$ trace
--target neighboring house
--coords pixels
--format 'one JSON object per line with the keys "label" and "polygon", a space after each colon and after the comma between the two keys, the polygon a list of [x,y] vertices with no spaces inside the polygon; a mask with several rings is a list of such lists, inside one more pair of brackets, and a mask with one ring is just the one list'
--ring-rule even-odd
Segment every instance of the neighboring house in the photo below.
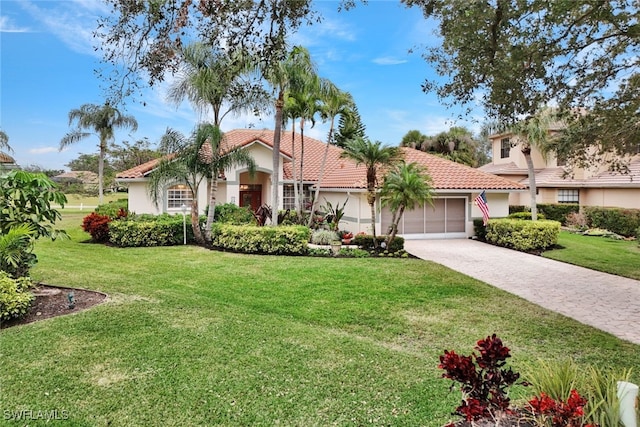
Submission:
{"label": "neighboring house", "polygon": [[19,167],[16,163],[14,158],[3,152],[0,152],[0,175],[3,175],[14,169],[18,169]]}
{"label": "neighboring house", "polygon": [[[404,148],[406,162],[417,162],[424,166],[432,177],[436,195],[433,206],[429,206],[405,213],[398,232],[406,238],[445,237],[467,237],[473,235],[473,218],[481,217],[481,213],[472,200],[485,189],[492,217],[503,217],[508,215],[508,204],[509,194],[514,191],[527,191],[524,186],[439,157],[409,148]],[[218,182],[217,203],[231,203],[256,209],[262,204],[270,204],[273,136],[273,130],[233,130],[225,133],[223,143],[230,147],[242,146],[249,151],[256,161],[257,169],[255,176],[251,178],[246,168],[238,168],[225,171],[223,179]],[[320,184],[319,207],[328,202],[341,205],[347,200],[344,216],[339,228],[355,232],[365,231],[370,233],[370,210],[366,197],[366,181],[365,168],[339,156],[343,149],[330,145],[324,177]],[[154,160],[117,174],[117,181],[128,185],[129,210],[136,213],[180,213],[182,204],[190,205],[189,193],[185,186],[178,182],[164,189],[162,201],[156,206],[151,200],[148,187],[149,175],[157,166],[159,160]],[[295,154],[292,147],[291,132],[285,131],[281,136],[280,209],[294,209],[293,169],[295,156],[296,174],[299,179],[301,137],[295,134]],[[305,200],[310,202],[312,191],[318,183],[320,168],[326,144],[310,137],[304,137],[304,178]],[[390,222],[390,213],[384,208],[378,218],[377,233],[385,233]],[[199,205],[203,212],[208,202],[207,184],[203,184],[198,194]]]}
{"label": "neighboring house", "polygon": [[97,174],[93,172],[89,171],[70,171],[57,175],[52,178],[53,181],[59,184],[64,188],[70,185],[77,184],[82,186],[85,190],[90,191],[96,191],[98,188],[99,179]]}
{"label": "neighboring house", "polygon": [[[605,164],[589,169],[581,169],[567,170],[563,162],[558,160],[553,153],[545,158],[536,148],[532,146],[532,158],[536,175],[537,203],[575,203],[585,206],[640,208],[640,153],[629,158],[629,173],[610,172]],[[525,158],[518,145],[517,139],[510,133],[491,135],[492,147],[492,163],[482,166],[479,170],[528,186],[529,180]],[[528,193],[512,193],[509,202],[513,205],[530,205],[530,197]],[[556,133],[559,128],[551,130]]]}

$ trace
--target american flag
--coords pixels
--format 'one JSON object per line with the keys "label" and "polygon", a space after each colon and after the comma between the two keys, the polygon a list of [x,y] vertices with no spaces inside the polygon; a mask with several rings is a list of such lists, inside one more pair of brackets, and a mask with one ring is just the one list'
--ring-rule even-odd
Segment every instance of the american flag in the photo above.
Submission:
{"label": "american flag", "polygon": [[489,218],[489,206],[488,208],[487,200],[485,195],[485,191],[483,190],[475,199],[475,203],[481,211],[483,216],[483,225],[486,226],[488,222]]}

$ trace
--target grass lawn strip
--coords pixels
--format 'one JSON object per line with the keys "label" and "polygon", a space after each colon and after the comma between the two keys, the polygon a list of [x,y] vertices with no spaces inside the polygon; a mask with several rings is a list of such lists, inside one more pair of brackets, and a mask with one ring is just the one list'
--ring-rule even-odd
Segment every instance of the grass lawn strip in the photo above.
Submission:
{"label": "grass lawn strip", "polygon": [[[514,367],[541,358],[573,357],[577,362],[624,368],[640,365],[640,348],[438,265],[415,259],[344,259],[254,256],[213,252],[196,247],[138,248],[124,249],[81,243],[89,236],[78,230],[80,217],[64,219],[72,241],[38,242],[37,253],[40,260],[32,275],[47,283],[96,289],[113,295],[111,301],[88,311],[1,331],[0,336],[2,410],[67,410],[70,418],[67,425],[297,425],[413,425],[442,426],[459,401],[459,393],[448,393],[448,383],[439,377],[438,356],[445,348],[465,352],[480,338],[496,332],[512,350]],[[526,390],[518,389],[515,397],[528,397]]]}

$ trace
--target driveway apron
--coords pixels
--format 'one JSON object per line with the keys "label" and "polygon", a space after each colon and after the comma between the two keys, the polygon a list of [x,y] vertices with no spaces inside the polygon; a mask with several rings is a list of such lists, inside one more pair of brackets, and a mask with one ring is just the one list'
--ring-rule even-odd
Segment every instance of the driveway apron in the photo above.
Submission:
{"label": "driveway apron", "polygon": [[640,344],[640,281],[621,277],[584,268],[468,239],[450,239],[446,240],[405,240],[405,249],[417,257],[435,262],[521,297],[540,306],[562,314],[636,344]]}

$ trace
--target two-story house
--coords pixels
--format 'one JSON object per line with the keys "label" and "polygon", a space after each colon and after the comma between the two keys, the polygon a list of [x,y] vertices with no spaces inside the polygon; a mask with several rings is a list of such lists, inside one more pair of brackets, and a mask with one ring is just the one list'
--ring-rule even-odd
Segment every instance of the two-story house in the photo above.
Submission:
{"label": "two-story house", "polygon": [[[640,151],[629,158],[628,173],[612,172],[608,170],[608,166],[604,164],[588,169],[577,169],[570,170],[552,153],[546,157],[533,146],[531,155],[535,171],[535,179],[537,191],[537,203],[575,203],[585,206],[640,208]],[[492,162],[479,168],[480,170],[529,186],[529,181],[526,161],[517,138],[514,134],[508,132],[489,136],[492,143]],[[530,205],[530,193],[515,192],[510,194],[509,203],[513,205]],[[560,128],[552,128],[549,132],[558,132]]]}

